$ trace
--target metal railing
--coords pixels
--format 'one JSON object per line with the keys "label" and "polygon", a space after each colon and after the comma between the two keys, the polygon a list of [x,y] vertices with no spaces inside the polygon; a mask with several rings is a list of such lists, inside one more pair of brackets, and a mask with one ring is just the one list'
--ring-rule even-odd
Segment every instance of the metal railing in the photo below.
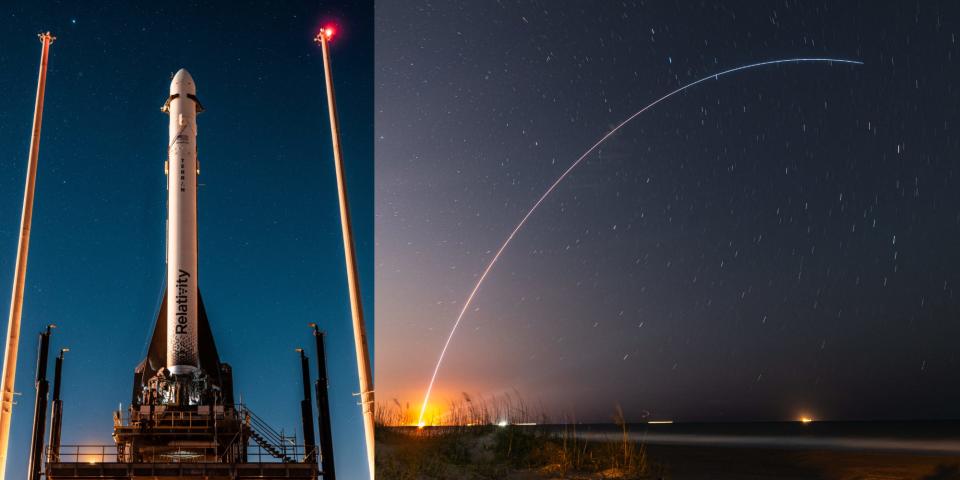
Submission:
{"label": "metal railing", "polygon": [[119,451],[116,445],[62,445],[57,449],[47,446],[46,453],[47,463],[161,463],[165,464],[174,463],[299,463],[312,462],[317,456],[316,446],[308,449],[303,445],[288,445],[284,452],[284,458],[279,458],[255,442],[251,442],[246,446],[244,458],[234,458],[234,455],[220,455],[215,447],[182,447],[178,450],[162,452],[147,455],[141,454],[134,460],[130,454]]}
{"label": "metal railing", "polygon": [[292,444],[287,446],[284,451],[284,455],[285,459],[278,458],[258,445],[250,444],[247,449],[247,459],[245,463],[310,463],[315,462],[318,454],[317,447],[312,446],[308,449],[303,445]]}
{"label": "metal railing", "polygon": [[251,431],[251,439],[266,453],[281,461],[297,461],[298,456],[303,456],[303,445],[297,445],[296,436],[286,436],[283,431],[277,431],[244,404],[237,404],[236,408],[242,420]]}
{"label": "metal railing", "polygon": [[192,446],[188,445],[178,446],[172,445],[132,452],[124,444],[98,445],[89,444],[77,445],[62,445],[55,449],[47,446],[46,455],[48,463],[258,463],[302,463],[315,462],[318,457],[317,447],[298,444],[295,435],[285,435],[283,430],[277,431],[242,403],[227,408],[231,413],[215,407],[206,412],[169,410],[161,406],[144,413],[136,412],[128,416],[119,411],[114,413],[114,426],[127,428],[147,422],[152,435],[173,436],[198,428],[203,429],[231,417],[243,425],[231,439],[220,438],[219,444]]}
{"label": "metal railing", "polygon": [[50,446],[46,447],[46,455],[47,463],[118,463],[120,455],[117,451],[116,445],[61,445],[57,450]]}
{"label": "metal railing", "polygon": [[192,426],[193,423],[206,424],[215,421],[222,420],[227,417],[229,413],[219,405],[202,412],[198,411],[183,411],[163,406],[158,406],[142,411],[114,411],[114,426],[130,425],[146,421],[159,425],[163,424]]}

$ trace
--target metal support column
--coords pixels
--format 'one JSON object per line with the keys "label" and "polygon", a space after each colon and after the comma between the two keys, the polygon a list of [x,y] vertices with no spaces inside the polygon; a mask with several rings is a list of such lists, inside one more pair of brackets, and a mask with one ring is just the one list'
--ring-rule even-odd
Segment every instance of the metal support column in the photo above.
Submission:
{"label": "metal support column", "polygon": [[321,457],[321,468],[324,480],[336,480],[332,438],[331,417],[329,404],[328,383],[324,338],[325,334],[320,330],[316,324],[311,323],[316,342],[318,373],[318,379],[315,383],[317,401]]}
{"label": "metal support column", "polygon": [[40,471],[43,461],[42,455],[43,451],[44,433],[46,421],[46,410],[48,401],[49,383],[46,378],[50,338],[54,325],[48,325],[46,329],[39,335],[38,356],[36,375],[36,390],[35,407],[29,459],[27,473],[27,480],[40,480]]}
{"label": "metal support column", "polygon": [[296,349],[300,356],[303,391],[303,398],[301,401],[301,408],[302,426],[304,442],[304,461],[316,463],[317,456],[313,420],[313,412],[310,383],[309,360],[302,348]]}
{"label": "metal support column", "polygon": [[61,398],[61,389],[62,369],[65,352],[70,350],[66,348],[62,348],[55,362],[55,369],[53,389],[53,396],[51,408],[50,431],[48,445],[50,454],[49,461],[59,462],[59,453],[61,441],[62,420],[63,406]]}

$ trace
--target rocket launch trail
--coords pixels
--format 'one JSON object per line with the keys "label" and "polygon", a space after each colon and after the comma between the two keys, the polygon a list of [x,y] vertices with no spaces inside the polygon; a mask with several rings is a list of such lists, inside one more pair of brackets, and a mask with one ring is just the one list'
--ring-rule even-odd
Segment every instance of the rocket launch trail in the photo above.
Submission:
{"label": "rocket launch trail", "polygon": [[442,363],[452,340],[462,320],[480,288],[490,272],[510,243],[532,215],[544,201],[570,173],[607,140],[640,115],[662,102],[679,93],[712,79],[742,71],[765,66],[784,64],[815,63],[863,65],[861,61],[845,59],[823,58],[792,58],[766,61],[740,66],[709,75],[684,85],[666,94],[640,109],[610,130],[575,160],[546,190],[537,200],[512,230],[485,268],[464,303],[448,335],[441,351],[425,393],[418,420],[418,425],[423,426],[425,422],[423,418]]}

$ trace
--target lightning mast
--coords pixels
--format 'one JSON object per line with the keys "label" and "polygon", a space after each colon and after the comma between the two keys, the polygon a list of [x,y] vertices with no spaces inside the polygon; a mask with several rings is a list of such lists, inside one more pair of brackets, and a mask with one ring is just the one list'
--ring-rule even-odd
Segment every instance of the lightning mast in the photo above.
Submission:
{"label": "lightning mast", "polygon": [[356,352],[360,390],[359,394],[362,411],[370,478],[374,479],[374,420],[373,416],[374,392],[368,349],[368,345],[362,307],[347,194],[340,141],[339,124],[336,107],[329,52],[329,43],[334,33],[333,27],[325,27],[314,40],[322,46],[326,90],[334,161],[336,173],[343,240]]}
{"label": "lightning mast", "polygon": [[0,441],[0,480],[4,479],[9,442],[19,338],[30,235],[31,228],[37,167],[49,52],[49,48],[55,38],[49,31],[38,34],[42,45],[41,58],[28,163],[19,239],[18,243],[6,344],[4,355],[2,379],[0,379]]}

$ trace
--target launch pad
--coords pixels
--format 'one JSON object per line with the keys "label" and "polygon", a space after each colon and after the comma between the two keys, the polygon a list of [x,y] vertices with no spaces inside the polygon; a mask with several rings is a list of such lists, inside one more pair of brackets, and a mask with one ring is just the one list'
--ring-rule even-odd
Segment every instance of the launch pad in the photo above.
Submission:
{"label": "launch pad", "polygon": [[234,400],[232,367],[220,359],[198,285],[197,206],[197,178],[199,174],[196,116],[202,110],[192,76],[182,68],[171,80],[169,97],[161,110],[169,115],[169,141],[164,169],[167,179],[166,283],[145,357],[135,368],[129,408],[113,412],[113,445],[60,445],[63,407],[60,398],[60,380],[63,354],[57,359],[50,437],[45,450],[43,446],[46,400],[46,368],[51,330],[42,333],[37,374],[37,401],[28,480],[40,480],[42,463],[46,480],[113,479],[163,479],[188,478],[219,479],[274,478],[335,480],[322,332],[313,326],[317,344],[319,378],[315,384],[320,421],[321,445],[315,443],[308,360],[300,348],[304,398],[301,402],[302,438],[273,429],[247,406]]}
{"label": "launch pad", "polygon": [[243,405],[189,408],[185,409],[141,406],[139,410],[131,409],[129,417],[123,419],[117,411],[114,430],[115,445],[66,445],[48,449],[46,475],[49,480],[71,480],[94,477],[114,479],[155,478],[273,478],[316,479],[320,474],[314,449],[296,444],[294,437],[286,437],[270,428]]}

